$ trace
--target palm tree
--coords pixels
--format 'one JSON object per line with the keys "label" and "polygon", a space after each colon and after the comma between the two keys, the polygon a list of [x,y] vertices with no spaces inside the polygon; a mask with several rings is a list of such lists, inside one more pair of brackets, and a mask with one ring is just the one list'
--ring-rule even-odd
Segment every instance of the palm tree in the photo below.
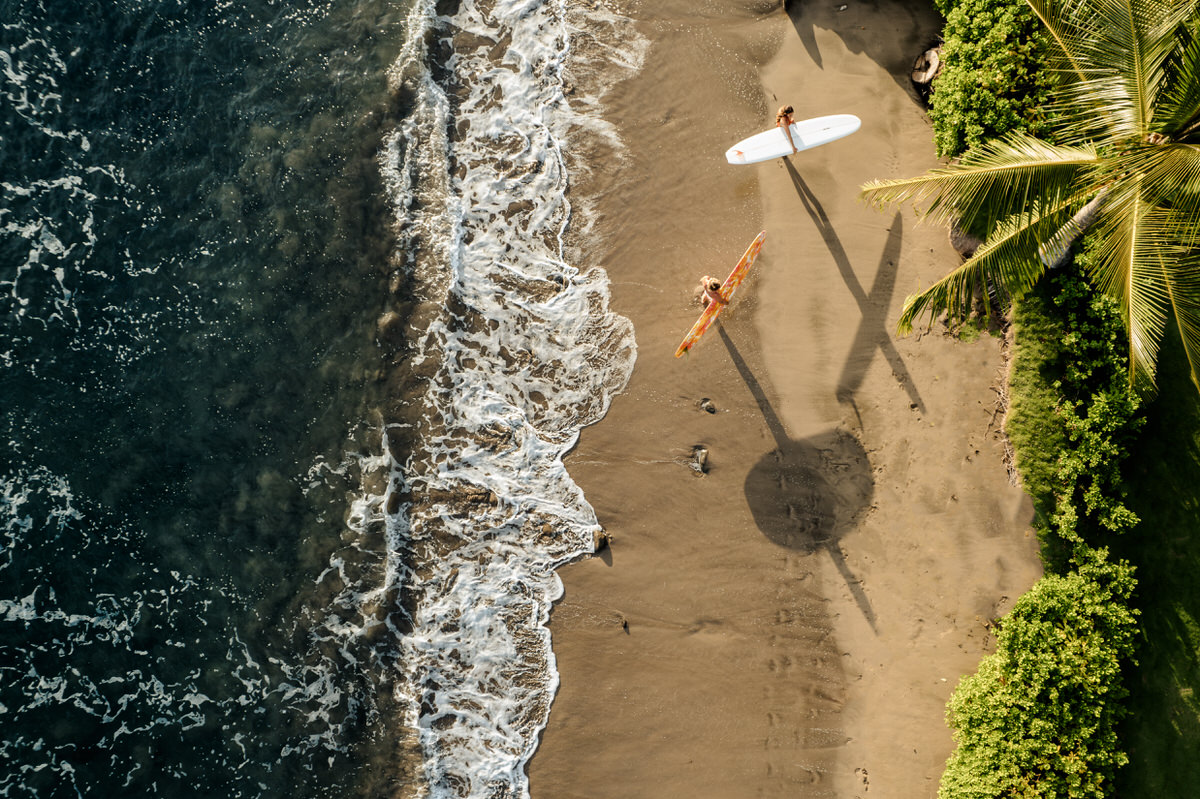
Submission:
{"label": "palm tree", "polygon": [[924,291],[907,298],[899,323],[901,333],[910,332],[915,318],[924,313],[965,317],[978,297],[987,303],[989,288],[1000,288],[1017,297],[1033,286],[1047,269],[1062,262],[1075,239],[1089,226],[1100,241],[1099,256],[1087,275],[1095,289],[1117,299],[1129,336],[1130,384],[1141,389],[1153,389],[1159,347],[1170,319],[1174,318],[1198,389],[1200,368],[1200,39],[1194,33],[1198,0],[1026,0],[1048,30],[1053,68],[1059,76],[1052,110],[1057,120],[1053,143],[1015,132],[970,151],[957,162],[913,179],[870,182],[862,187],[863,195],[877,205],[911,200],[928,217],[987,233],[986,241],[961,266]]}

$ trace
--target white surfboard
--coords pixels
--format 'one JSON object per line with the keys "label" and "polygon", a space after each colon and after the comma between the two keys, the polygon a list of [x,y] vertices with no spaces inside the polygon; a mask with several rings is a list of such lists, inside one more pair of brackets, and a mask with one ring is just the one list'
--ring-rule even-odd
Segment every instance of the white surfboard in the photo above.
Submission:
{"label": "white surfboard", "polygon": [[[798,121],[791,125],[792,140],[797,150],[801,151],[831,142],[856,132],[861,127],[861,120],[856,116],[848,114],[837,114]],[[742,140],[726,151],[726,158],[730,164],[752,164],[792,154],[792,148],[782,127],[776,127]]]}

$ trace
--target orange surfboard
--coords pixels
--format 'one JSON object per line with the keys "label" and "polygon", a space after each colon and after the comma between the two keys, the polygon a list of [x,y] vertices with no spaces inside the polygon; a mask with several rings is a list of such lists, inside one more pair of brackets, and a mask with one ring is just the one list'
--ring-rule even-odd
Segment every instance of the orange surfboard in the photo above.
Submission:
{"label": "orange surfboard", "polygon": [[721,312],[728,304],[737,288],[743,281],[757,257],[765,239],[766,231],[762,231],[751,244],[720,288],[718,293],[727,302],[723,303],[710,302],[688,334],[675,352],[675,358],[688,353]]}

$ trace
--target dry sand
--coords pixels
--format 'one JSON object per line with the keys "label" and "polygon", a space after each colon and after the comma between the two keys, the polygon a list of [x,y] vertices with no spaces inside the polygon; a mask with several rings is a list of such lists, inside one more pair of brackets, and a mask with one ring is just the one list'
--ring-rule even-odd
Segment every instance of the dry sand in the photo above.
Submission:
{"label": "dry sand", "polygon": [[[1040,576],[1029,501],[1007,480],[994,410],[1002,363],[1000,341],[988,335],[966,343],[935,331],[900,339],[893,334],[903,297],[958,263],[942,229],[917,225],[910,211],[875,211],[857,199],[858,186],[870,178],[916,174],[935,164],[929,124],[906,75],[914,58],[936,37],[940,22],[932,7],[893,0],[824,0],[820,3],[654,1],[624,9],[653,43],[644,70],[614,91],[607,110],[629,148],[629,162],[580,189],[600,193],[614,306],[635,324],[640,355],[630,384],[603,421],[586,431],[566,463],[614,540],[610,551],[561,569],[566,591],[550,620],[561,685],[529,776],[534,799],[629,797],[932,797],[953,742],[943,717],[950,692],[992,646],[986,625]],[[852,112],[864,121],[858,134],[815,150],[758,166],[729,167],[721,155],[732,142],[768,126],[782,102],[795,105],[797,118]],[[700,311],[692,295],[700,274],[725,274],[760,228],[768,231],[763,254],[737,298],[689,357],[675,360],[673,351]],[[686,464],[695,445],[709,449],[708,474],[698,475]]]}

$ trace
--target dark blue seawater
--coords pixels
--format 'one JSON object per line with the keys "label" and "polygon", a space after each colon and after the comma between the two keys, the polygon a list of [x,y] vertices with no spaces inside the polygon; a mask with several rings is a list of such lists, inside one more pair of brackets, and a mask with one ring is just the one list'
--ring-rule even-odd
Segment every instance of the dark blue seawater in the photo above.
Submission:
{"label": "dark blue seawater", "polygon": [[403,42],[408,1],[384,0],[0,0],[0,412],[5,440],[0,465],[0,797],[274,797],[403,795],[418,762],[392,686],[395,647],[341,628],[364,623],[332,599],[347,584],[381,568],[382,537],[354,506],[378,486],[382,360],[374,327],[386,299],[394,244],[377,158],[390,119],[402,113],[385,77]]}

